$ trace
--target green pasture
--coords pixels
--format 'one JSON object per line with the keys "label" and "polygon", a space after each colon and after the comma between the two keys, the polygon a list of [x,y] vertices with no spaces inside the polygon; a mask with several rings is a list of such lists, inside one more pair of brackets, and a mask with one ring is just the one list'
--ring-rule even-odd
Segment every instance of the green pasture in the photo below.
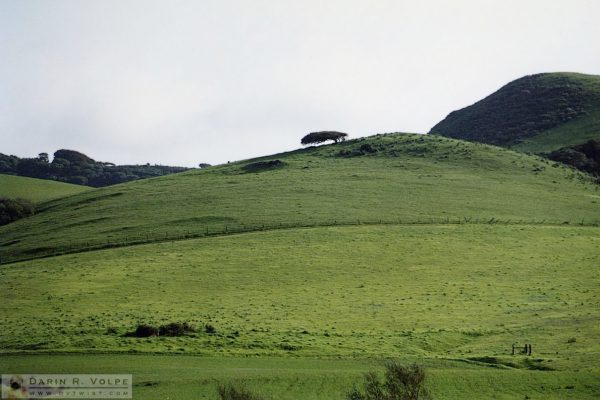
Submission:
{"label": "green pasture", "polygon": [[90,189],[89,187],[76,185],[48,180],[10,175],[0,174],[0,197],[15,198],[22,198],[37,203],[71,195],[84,192]]}
{"label": "green pasture", "polygon": [[[504,226],[472,225],[394,226],[387,225],[280,230],[138,246],[77,254],[6,265],[0,269],[0,349],[4,352],[153,352],[234,356],[292,356],[392,357],[399,356],[458,359],[496,357],[503,363],[516,363],[510,354],[512,344],[531,343],[542,366],[554,369],[596,367],[600,349],[599,294],[600,229],[591,227]],[[186,321],[198,327],[198,333],[182,337],[135,338],[122,336],[142,323],[157,325]],[[203,332],[206,324],[216,327],[216,335]]]}

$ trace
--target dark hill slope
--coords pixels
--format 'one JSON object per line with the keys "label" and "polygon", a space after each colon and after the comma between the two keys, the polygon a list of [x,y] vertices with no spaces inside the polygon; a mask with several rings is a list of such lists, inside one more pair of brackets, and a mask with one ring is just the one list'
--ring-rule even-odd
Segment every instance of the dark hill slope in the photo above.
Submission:
{"label": "dark hill slope", "polygon": [[511,82],[489,96],[468,107],[453,112],[431,129],[430,134],[434,134],[514,148],[538,153],[551,151],[566,146],[580,144],[587,140],[600,138],[600,76],[571,73],[543,73],[524,77]]}
{"label": "dark hill slope", "polygon": [[600,223],[600,193],[587,176],[547,160],[501,148],[429,135],[388,134],[281,154],[97,189],[47,203],[36,215],[0,228],[0,257],[6,261],[100,246],[129,244],[133,241],[152,241],[244,230],[257,230],[273,228],[366,223],[444,223],[448,222],[513,223]]}

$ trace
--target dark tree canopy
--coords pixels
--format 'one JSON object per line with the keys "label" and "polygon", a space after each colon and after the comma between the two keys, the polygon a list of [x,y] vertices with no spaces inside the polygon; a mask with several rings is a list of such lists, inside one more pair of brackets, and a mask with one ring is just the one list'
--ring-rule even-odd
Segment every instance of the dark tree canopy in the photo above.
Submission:
{"label": "dark tree canopy", "polygon": [[6,155],[0,153],[0,173],[11,174],[36,178],[54,180],[76,184],[99,187],[145,178],[159,176],[184,171],[188,168],[156,165],[125,165],[117,166],[112,163],[96,161],[82,153],[76,151],[63,149],[55,151],[53,161],[49,162],[48,153],[40,153],[37,158],[22,158]]}
{"label": "dark tree canopy", "polygon": [[582,144],[563,148],[562,148],[552,152],[547,156],[552,160],[566,164],[571,165],[578,169],[600,177],[600,142],[592,139]]}
{"label": "dark tree canopy", "polygon": [[340,141],[344,141],[348,135],[345,133],[334,131],[322,131],[318,132],[312,132],[305,136],[301,140],[301,145],[313,144],[317,144],[325,142],[331,140],[336,143]]}
{"label": "dark tree canopy", "polygon": [[24,218],[34,214],[35,211],[32,203],[26,200],[22,199],[16,199],[0,198],[0,226],[4,225],[22,218]]}

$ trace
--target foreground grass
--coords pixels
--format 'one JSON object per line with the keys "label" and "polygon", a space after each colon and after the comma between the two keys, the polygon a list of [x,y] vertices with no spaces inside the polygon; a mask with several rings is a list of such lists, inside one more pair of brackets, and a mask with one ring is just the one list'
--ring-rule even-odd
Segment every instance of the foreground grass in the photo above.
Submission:
{"label": "foreground grass", "polygon": [[[362,374],[370,370],[381,370],[381,361],[372,359],[346,360],[303,358],[277,358],[255,357],[251,358],[144,355],[38,355],[34,356],[0,356],[0,373],[132,373],[134,382],[133,399],[161,400],[198,399],[217,399],[216,386],[220,383],[230,382],[246,387],[271,399],[293,400],[342,399],[352,386],[362,380]],[[428,377],[428,386],[435,400],[452,399],[592,399],[600,396],[599,370],[563,371],[539,371],[492,368],[444,360],[425,360]]]}
{"label": "foreground grass", "polygon": [[[600,228],[519,226],[450,225],[446,226],[370,226],[273,231],[122,248],[6,265],[0,269],[0,351],[149,352],[188,353],[211,355],[255,355],[381,357],[401,356],[458,358],[497,357],[501,363],[516,363],[510,355],[512,343],[532,343],[539,366],[555,369],[597,367],[600,348],[598,272]],[[157,325],[174,321],[188,321],[201,329],[198,333],[186,337],[137,339],[121,336],[142,322]],[[202,329],[206,323],[215,326],[217,334],[207,334]],[[108,327],[115,328],[116,334],[106,333]]]}
{"label": "foreground grass", "polygon": [[91,189],[89,187],[48,180],[1,174],[0,175],[0,197],[15,198],[21,198],[35,202],[39,202],[51,200],[83,192]]}
{"label": "foreground grass", "polygon": [[[248,162],[243,162],[108,187],[46,203],[39,214],[0,228],[0,256],[3,262],[52,254],[57,251],[78,251],[89,247],[137,241],[154,241],[184,235],[200,235],[234,229],[258,229],[280,225],[299,226],[382,221],[408,223],[451,220],[533,222],[584,224],[600,224],[600,191],[587,176],[542,159],[500,148],[439,137],[394,134],[271,156],[286,163],[282,168],[256,173],[247,173],[241,168]],[[354,157],[340,157],[338,152],[355,150],[366,144],[377,152]]]}

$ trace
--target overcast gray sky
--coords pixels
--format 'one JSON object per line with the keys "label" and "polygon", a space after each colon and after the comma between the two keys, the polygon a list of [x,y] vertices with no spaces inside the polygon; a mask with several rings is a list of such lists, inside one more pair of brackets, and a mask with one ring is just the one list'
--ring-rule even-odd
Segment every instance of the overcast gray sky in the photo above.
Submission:
{"label": "overcast gray sky", "polygon": [[600,0],[524,0],[380,1],[188,0],[0,0],[0,152],[24,156],[66,148],[81,151],[98,160],[122,163],[153,163],[194,166],[201,162],[220,163],[298,148],[300,137],[314,130],[341,130],[355,137],[393,131],[425,132],[453,110],[475,102],[511,80],[534,72],[567,71],[600,74]]}

